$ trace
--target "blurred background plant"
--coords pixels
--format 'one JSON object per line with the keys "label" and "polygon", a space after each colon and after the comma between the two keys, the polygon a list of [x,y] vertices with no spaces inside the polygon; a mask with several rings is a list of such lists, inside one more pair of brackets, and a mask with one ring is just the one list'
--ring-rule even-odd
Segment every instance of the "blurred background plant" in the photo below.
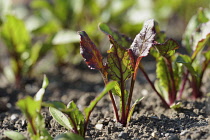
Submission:
{"label": "blurred background plant", "polygon": [[[36,76],[41,73],[52,72],[52,68],[56,65],[58,70],[65,65],[79,65],[82,59],[79,53],[79,36],[76,32],[80,30],[85,30],[92,38],[102,52],[108,49],[108,39],[103,39],[106,37],[96,28],[100,22],[105,22],[114,29],[116,29],[132,38],[140,31],[143,22],[148,19],[153,18],[159,22],[162,29],[166,31],[166,35],[179,41],[181,40],[184,31],[190,18],[196,13],[199,7],[209,8],[210,6],[209,0],[170,0],[131,0],[127,1],[115,0],[49,0],[0,0],[0,66],[1,79],[5,79],[3,83],[14,83],[16,80],[16,86],[19,87],[22,80]],[[40,61],[46,62],[39,66]]]}

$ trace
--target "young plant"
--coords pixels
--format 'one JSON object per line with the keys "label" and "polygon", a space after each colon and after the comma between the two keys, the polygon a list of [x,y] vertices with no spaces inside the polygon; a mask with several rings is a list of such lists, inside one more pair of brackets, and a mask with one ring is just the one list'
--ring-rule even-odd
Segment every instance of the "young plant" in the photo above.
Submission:
{"label": "young plant", "polygon": [[[45,124],[44,119],[41,114],[41,110],[42,98],[46,88],[48,84],[48,80],[45,75],[42,86],[42,87],[36,94],[34,98],[28,96],[24,99],[19,100],[17,103],[17,105],[21,110],[25,116],[28,122],[27,129],[29,133],[30,138],[33,140],[41,140],[39,139],[48,140],[52,140],[52,138],[45,128]],[[11,139],[15,140],[18,139],[24,140],[28,139],[21,134],[17,132],[11,131],[5,131],[4,134]]]}
{"label": "young plant", "polygon": [[107,92],[113,89],[113,88],[116,84],[116,82],[114,81],[108,82],[104,89],[90,104],[86,109],[85,107],[84,113],[85,115],[81,114],[83,113],[81,112],[73,101],[69,102],[69,103],[67,106],[61,102],[50,102],[46,104],[46,106],[50,106],[49,109],[50,112],[53,117],[59,124],[63,126],[67,129],[71,131],[71,133],[77,134],[82,137],[79,138],[82,139],[85,137],[85,133],[87,129],[88,124],[91,113],[96,105]]}
{"label": "young plant", "polygon": [[[11,70],[14,76],[16,88],[20,88],[22,83],[21,83],[23,78],[27,78],[31,76],[32,71],[34,67],[37,63],[40,58],[51,48],[47,46],[41,44],[43,43],[37,42],[34,44],[32,44],[32,40],[30,34],[30,33],[26,28],[26,26],[23,20],[17,18],[16,16],[12,15],[7,15],[4,20],[2,25],[0,28],[0,35],[2,40],[7,48],[9,54],[10,60],[10,64]],[[6,68],[9,68],[7,67],[6,67],[2,70],[7,72]],[[11,77],[11,73],[10,75],[7,74],[6,76]]]}
{"label": "young plant", "polygon": [[[135,103],[131,106],[132,97],[137,74],[139,65],[142,58],[148,55],[149,50],[152,46],[154,40],[155,34],[155,21],[152,19],[145,22],[143,27],[139,34],[135,38],[133,42],[128,37],[110,29],[107,25],[103,24],[104,23],[99,24],[99,28],[107,35],[108,35],[111,46],[107,53],[107,62],[103,64],[103,58],[101,54],[98,50],[95,45],[88,36],[85,31],[78,32],[81,37],[80,47],[82,56],[84,57],[85,61],[90,69],[95,69],[99,70],[103,78],[105,86],[109,80],[113,80],[118,81],[113,90],[109,91],[109,95],[113,106],[113,108],[117,122],[119,122],[125,126],[127,125],[130,120],[133,110],[135,106],[142,98],[137,99]],[[121,116],[119,116],[115,98],[117,95],[120,99],[120,110]],[[129,78],[130,82],[129,90],[126,89],[127,85]]]}
{"label": "young plant", "polygon": [[[210,34],[210,25],[209,20],[202,9],[201,9],[196,16],[193,17],[189,24],[185,33],[183,41],[188,50],[189,53],[192,54],[191,57],[187,55],[177,54],[176,55],[175,50],[180,46],[172,39],[166,40],[165,34],[159,30],[159,26],[155,26],[157,35],[156,36],[156,40],[153,45],[153,49],[149,52],[156,58],[157,63],[156,68],[157,66],[156,73],[158,78],[154,84],[149,78],[147,74],[142,65],[139,67],[142,72],[154,90],[163,102],[167,108],[175,108],[179,106],[173,105],[177,99],[181,99],[182,94],[185,88],[187,80],[192,89],[192,94],[193,98],[202,97],[202,93],[200,89],[202,84],[202,80],[205,70],[207,69],[210,62],[209,56],[210,52],[208,48],[204,53],[200,53],[208,42]],[[200,56],[203,55],[204,60],[203,62]]]}
{"label": "young plant", "polygon": [[[209,15],[210,11],[206,9],[199,9],[196,15],[192,17],[188,25],[182,40],[183,44],[187,49],[187,50],[190,55],[179,55],[176,61],[181,64],[187,69],[185,69],[180,91],[179,93],[179,97],[180,99],[182,95],[185,88],[186,83],[188,82],[192,89],[192,96],[194,99],[199,98],[203,96],[203,94],[201,90],[201,87],[203,83],[203,78],[204,74],[210,63],[210,40],[209,42],[210,34],[210,19],[208,15]],[[206,45],[206,50],[205,48]]]}

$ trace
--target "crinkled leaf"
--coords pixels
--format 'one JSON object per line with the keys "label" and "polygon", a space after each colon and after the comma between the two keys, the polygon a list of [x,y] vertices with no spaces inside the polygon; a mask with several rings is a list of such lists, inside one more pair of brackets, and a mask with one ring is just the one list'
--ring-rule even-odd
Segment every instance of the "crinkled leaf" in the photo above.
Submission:
{"label": "crinkled leaf", "polygon": [[103,67],[102,57],[101,53],[99,51],[96,47],[95,45],[88,36],[85,31],[82,31],[78,32],[81,37],[80,46],[80,52],[85,60],[87,64],[89,67],[89,68],[93,69],[97,69],[98,70],[103,69],[104,65]]}
{"label": "crinkled leaf", "polygon": [[210,20],[209,22],[201,24],[200,29],[199,27],[199,31],[194,32],[193,37],[193,48],[194,52],[192,56],[192,59],[194,59],[199,52],[203,49],[207,41],[209,40],[210,36]]}
{"label": "crinkled leaf", "polygon": [[192,75],[196,76],[196,73],[193,67],[192,66],[192,62],[191,58],[187,55],[181,55],[181,54],[177,57],[176,61],[177,63],[181,63],[185,66],[186,66],[189,71]]}
{"label": "crinkled leaf", "polygon": [[129,112],[127,120],[127,123],[129,123],[134,110],[136,105],[145,97],[140,97],[142,98],[137,99],[132,106]]}
{"label": "crinkled leaf", "polygon": [[131,46],[131,50],[132,50],[136,58],[137,57],[143,57],[147,56],[151,47],[152,47],[155,36],[155,21],[152,19],[149,20],[145,22],[142,30],[141,30],[139,34],[137,34]]}
{"label": "crinkled leaf", "polygon": [[75,121],[74,122],[77,126],[77,130],[79,131],[81,135],[83,135],[84,129],[84,125],[85,119],[82,113],[73,101],[70,101],[67,106],[68,109],[73,110],[69,112],[66,112],[67,115],[71,117],[71,118],[70,122],[73,127],[73,122],[71,121]]}
{"label": "crinkled leaf", "polygon": [[106,93],[114,88],[117,83],[116,81],[112,81],[108,83],[105,87],[103,91],[92,101],[91,101],[90,105],[86,108],[85,107],[85,112],[86,120],[90,114],[91,113],[93,109],[96,105],[102,98]]}
{"label": "crinkled leaf", "polygon": [[208,21],[207,14],[207,10],[203,9],[204,8],[200,8],[197,13],[197,14],[192,17],[189,22],[185,31],[185,33],[184,33],[182,42],[183,46],[186,46],[189,52],[190,51],[191,53],[192,49],[192,35],[195,30],[196,30],[199,25]]}
{"label": "crinkled leaf", "polygon": [[77,134],[69,132],[70,133],[64,133],[59,135],[54,138],[54,140],[84,140],[84,138]]}
{"label": "crinkled leaf", "polygon": [[107,35],[111,35],[114,39],[115,40],[119,43],[117,44],[120,44],[122,47],[129,48],[132,43],[132,39],[128,37],[125,35],[113,30],[110,28],[104,23],[100,23],[99,25],[99,29]]}
{"label": "crinkled leaf", "polygon": [[70,130],[74,129],[73,128],[70,123],[69,119],[65,116],[66,115],[57,109],[53,107],[49,107],[49,111],[52,116],[58,123],[66,128],[66,129]]}
{"label": "crinkled leaf", "polygon": [[116,84],[112,90],[112,92],[113,94],[118,96],[121,97],[121,91],[119,83],[116,82]]}
{"label": "crinkled leaf", "polygon": [[23,137],[25,136],[20,133],[15,131],[4,131],[4,135],[5,135],[9,138],[13,140],[27,140],[27,138],[25,137]]}
{"label": "crinkled leaf", "polygon": [[108,73],[110,76],[112,80],[123,81],[127,80],[131,75],[132,71],[132,68],[129,55],[127,50],[119,45],[113,38],[112,36],[109,36],[110,41],[112,45],[110,49],[109,51],[108,49],[107,63],[108,61]]}
{"label": "crinkled leaf", "polygon": [[170,39],[168,40],[162,44],[155,44],[156,49],[157,49],[161,56],[168,57],[172,56],[174,53],[176,48],[177,50],[179,46],[177,43],[177,42],[172,39]]}

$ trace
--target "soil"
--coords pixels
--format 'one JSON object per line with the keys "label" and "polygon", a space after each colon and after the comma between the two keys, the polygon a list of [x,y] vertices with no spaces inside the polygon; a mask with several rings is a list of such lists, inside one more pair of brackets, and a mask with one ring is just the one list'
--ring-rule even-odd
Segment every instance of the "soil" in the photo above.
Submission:
{"label": "soil", "polygon": [[[210,97],[205,96],[201,99],[198,99],[194,101],[185,95],[185,99],[181,100],[182,106],[179,110],[165,109],[158,97],[146,82],[141,73],[139,71],[138,80],[135,85],[135,89],[133,99],[136,99],[143,96],[145,97],[136,107],[132,118],[128,126],[124,127],[115,121],[111,104],[108,95],[106,96],[99,102],[91,115],[90,121],[86,135],[87,140],[129,139],[138,140],[142,139],[151,140],[160,139],[177,140],[181,139],[186,140],[210,140]],[[89,70],[83,62],[80,66],[68,66],[60,69],[60,71],[56,71],[46,74],[50,82],[43,99],[45,101],[61,101],[66,104],[73,99],[82,111],[89,103],[103,88],[103,83],[99,72],[93,70]],[[41,86],[41,80],[33,80],[31,81],[26,81],[25,87],[20,90],[16,90],[12,87],[9,86],[0,88],[0,139],[4,140],[7,139],[3,134],[5,130],[14,130],[20,132],[26,136],[28,135],[26,130],[27,128],[27,123],[20,111],[15,105],[16,101],[28,95],[33,96]],[[47,108],[43,108],[42,113],[45,118],[46,127],[53,137],[61,133],[67,132],[67,130],[53,120],[49,113]],[[147,70],[151,79],[155,80],[154,72],[155,66],[152,61],[148,61],[146,67]],[[207,79],[202,90],[207,93],[210,92],[209,79]]]}

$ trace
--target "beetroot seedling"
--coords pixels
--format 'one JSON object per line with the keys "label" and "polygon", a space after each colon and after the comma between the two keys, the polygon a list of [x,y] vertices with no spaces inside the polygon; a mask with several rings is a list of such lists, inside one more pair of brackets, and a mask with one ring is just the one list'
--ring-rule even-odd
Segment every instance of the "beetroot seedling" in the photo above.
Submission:
{"label": "beetroot seedling", "polygon": [[53,117],[59,124],[63,126],[67,129],[71,131],[71,133],[77,134],[81,136],[81,137],[85,137],[85,134],[91,113],[96,105],[101,99],[104,95],[114,87],[116,83],[115,81],[108,82],[104,89],[90,104],[86,109],[85,107],[84,113],[85,115],[81,114],[83,113],[81,112],[73,101],[69,102],[69,103],[66,107],[64,103],[58,102],[51,102],[46,104],[47,106],[51,106],[49,108],[50,113]]}
{"label": "beetroot seedling", "polygon": [[[98,70],[101,72],[105,85],[106,85],[109,80],[113,80],[118,81],[113,90],[109,91],[109,95],[112,103],[115,116],[117,121],[121,123],[125,126],[127,125],[130,119],[133,112],[133,109],[135,106],[142,98],[140,98],[134,103],[132,107],[130,106],[131,104],[134,86],[136,79],[137,72],[140,62],[142,58],[148,55],[149,51],[152,46],[154,39],[155,35],[155,31],[154,29],[155,25],[155,21],[152,19],[145,22],[143,27],[139,34],[136,37],[133,42],[128,37],[110,29],[107,25],[103,24],[99,24],[99,28],[107,35],[111,44],[110,48],[107,52],[107,62],[103,64],[103,58],[101,54],[98,50],[95,45],[88,36],[85,31],[80,31],[79,33],[81,37],[80,47],[81,49],[81,53],[85,60],[89,68]],[[115,100],[115,96],[118,96],[120,99],[120,109],[121,117],[118,113],[117,104]],[[126,85],[129,78],[131,82],[129,87],[130,89],[126,89],[127,85]]]}

